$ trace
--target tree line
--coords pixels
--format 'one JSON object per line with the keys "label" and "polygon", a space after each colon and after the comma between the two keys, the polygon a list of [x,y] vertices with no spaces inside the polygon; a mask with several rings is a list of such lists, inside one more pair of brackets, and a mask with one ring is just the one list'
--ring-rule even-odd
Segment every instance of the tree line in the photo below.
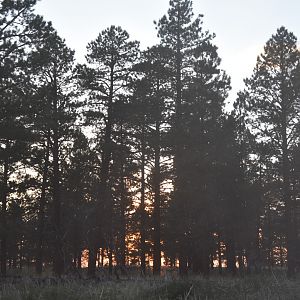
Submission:
{"label": "tree line", "polygon": [[230,89],[230,77],[220,67],[221,60],[213,41],[216,36],[203,28],[203,15],[193,16],[192,0],[170,0],[168,12],[155,25],[160,43],[142,51],[138,41],[132,41],[125,30],[117,26],[112,26],[100,32],[96,38],[87,45],[86,62],[79,65],[74,58],[74,54],[50,23],[34,13],[35,0],[3,0],[0,5],[0,173],[1,193],[0,264],[2,276],[6,276],[8,268],[35,267],[38,275],[51,265],[56,276],[87,266],[88,277],[95,277],[97,268],[106,265],[111,275],[115,267],[124,268],[129,265],[139,266],[141,273],[145,275],[151,265],[154,275],[161,274],[162,264],[177,268],[182,276],[192,272],[207,275],[217,266],[221,274],[225,268],[233,273],[287,265],[288,275],[293,277],[300,263],[300,146],[299,142],[300,92],[300,54],[294,34],[281,26],[267,42],[263,53],[259,55],[252,76],[244,80],[245,88],[239,92],[231,112],[226,112],[225,105]]}

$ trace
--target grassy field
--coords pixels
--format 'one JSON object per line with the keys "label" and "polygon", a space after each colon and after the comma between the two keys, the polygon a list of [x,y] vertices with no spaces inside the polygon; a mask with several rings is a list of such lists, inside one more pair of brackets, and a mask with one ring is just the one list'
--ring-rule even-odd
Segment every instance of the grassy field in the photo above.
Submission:
{"label": "grassy field", "polygon": [[33,299],[60,300],[70,300],[109,299],[136,299],[140,300],[145,299],[268,299],[272,300],[277,299],[300,299],[300,279],[288,280],[285,276],[283,272],[269,273],[240,277],[238,276],[234,278],[227,276],[222,277],[214,275],[208,279],[200,277],[188,277],[187,279],[171,278],[166,277],[162,278],[155,278],[151,277],[143,279],[139,278],[118,280],[100,280],[96,281],[86,280],[65,280],[58,281],[47,279],[40,281],[24,278],[18,282],[9,283],[9,280],[1,283],[0,299],[15,300],[29,300]]}

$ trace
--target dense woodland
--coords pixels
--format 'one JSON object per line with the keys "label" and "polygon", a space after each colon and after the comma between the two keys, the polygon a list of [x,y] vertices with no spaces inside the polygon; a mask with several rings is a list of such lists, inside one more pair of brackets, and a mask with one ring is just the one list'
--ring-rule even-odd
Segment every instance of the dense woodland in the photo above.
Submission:
{"label": "dense woodland", "polygon": [[50,269],[58,276],[87,267],[87,276],[96,277],[98,268],[105,268],[111,275],[117,268],[125,272],[131,266],[136,266],[143,275],[149,274],[160,275],[165,266],[178,268],[179,274],[200,273],[207,276],[213,269],[234,273],[279,267],[286,268],[289,276],[294,276],[300,263],[300,54],[295,35],[281,26],[266,43],[263,53],[259,55],[252,76],[246,79],[244,89],[239,92],[230,113],[225,105],[230,89],[230,76],[219,67],[221,62],[214,40],[215,35],[203,28],[203,15],[193,16],[192,0],[170,0],[169,10],[155,24],[160,43],[142,51],[138,41],[131,40],[128,33],[120,27],[112,26],[102,31],[86,46],[86,64],[77,64],[73,53],[49,22],[34,13],[35,0],[2,0],[0,6],[0,193],[1,201],[0,254],[1,275],[6,276],[11,269],[34,268],[38,274]]}

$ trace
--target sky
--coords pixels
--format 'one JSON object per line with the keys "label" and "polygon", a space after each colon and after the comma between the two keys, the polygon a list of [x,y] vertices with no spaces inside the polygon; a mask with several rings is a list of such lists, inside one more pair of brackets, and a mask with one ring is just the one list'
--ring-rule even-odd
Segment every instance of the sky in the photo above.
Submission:
{"label": "sky", "polygon": [[[243,79],[251,75],[257,56],[261,53],[266,42],[276,31],[282,25],[295,34],[300,39],[300,0],[193,0],[194,15],[203,14],[203,28],[217,35],[213,42],[219,49],[219,55],[222,60],[221,67],[231,76],[232,88],[229,97],[229,101],[233,102],[239,90],[243,89]],[[95,39],[101,31],[112,25],[119,25],[129,33],[131,39],[140,41],[142,50],[158,43],[155,27],[153,21],[158,20],[167,12],[169,5],[169,0],[40,0],[36,7],[36,12],[44,16],[47,21],[51,21],[61,37],[65,38],[67,45],[76,51],[76,57],[79,62],[84,62],[87,43]]]}

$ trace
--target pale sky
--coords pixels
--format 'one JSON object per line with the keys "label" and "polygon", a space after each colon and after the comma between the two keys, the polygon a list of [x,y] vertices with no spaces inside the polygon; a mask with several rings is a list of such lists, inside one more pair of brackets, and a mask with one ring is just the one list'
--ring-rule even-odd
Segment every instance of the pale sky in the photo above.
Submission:
{"label": "pale sky", "polygon": [[[204,29],[217,34],[214,42],[218,47],[222,63],[221,67],[231,76],[233,88],[228,99],[234,100],[238,90],[243,89],[243,79],[251,74],[258,55],[262,50],[265,43],[278,28],[283,25],[300,39],[300,0],[194,0],[194,14],[204,14],[203,23]],[[43,15],[45,19],[52,22],[54,27],[65,40],[68,46],[76,51],[76,58],[83,63],[87,43],[95,39],[101,31],[112,25],[119,25],[128,32],[131,38],[140,41],[142,50],[157,43],[155,26],[153,22],[166,14],[169,6],[169,0],[41,0],[36,7],[36,12]]]}

